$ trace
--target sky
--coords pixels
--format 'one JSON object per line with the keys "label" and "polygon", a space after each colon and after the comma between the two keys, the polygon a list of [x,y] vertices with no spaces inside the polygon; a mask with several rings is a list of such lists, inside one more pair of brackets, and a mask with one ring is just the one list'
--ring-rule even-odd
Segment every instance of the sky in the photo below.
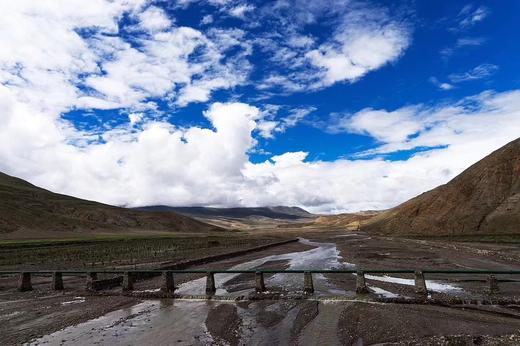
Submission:
{"label": "sky", "polygon": [[231,207],[288,205],[302,207],[314,213],[335,213],[389,208],[446,182],[488,154],[520,136],[520,34],[518,1],[309,1],[187,0],[165,1],[127,0],[19,0],[0,3],[0,170],[56,192],[115,205],[131,207],[150,205]]}

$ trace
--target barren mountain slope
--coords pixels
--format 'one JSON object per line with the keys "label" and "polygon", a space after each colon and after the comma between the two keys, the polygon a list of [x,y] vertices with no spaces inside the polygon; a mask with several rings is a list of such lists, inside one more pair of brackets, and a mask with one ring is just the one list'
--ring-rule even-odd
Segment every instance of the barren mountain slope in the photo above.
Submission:
{"label": "barren mountain slope", "polygon": [[24,233],[35,234],[53,232],[85,232],[90,233],[101,232],[123,232],[131,230],[145,230],[191,232],[211,231],[218,228],[172,212],[149,212],[120,208],[54,193],[37,187],[23,180],[4,174],[0,172],[0,235],[15,232],[24,238]]}
{"label": "barren mountain slope", "polygon": [[362,229],[371,232],[390,234],[445,235],[498,234],[520,234],[520,138],[494,152],[472,166],[446,184],[418,196],[367,221],[362,225]]}

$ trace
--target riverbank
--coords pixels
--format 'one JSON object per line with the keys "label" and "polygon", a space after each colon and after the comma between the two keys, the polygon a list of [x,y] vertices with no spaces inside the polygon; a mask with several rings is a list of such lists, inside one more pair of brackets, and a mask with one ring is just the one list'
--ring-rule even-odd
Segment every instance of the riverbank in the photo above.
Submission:
{"label": "riverbank", "polygon": [[[324,298],[318,301],[288,299],[239,302],[161,299],[141,300],[135,297],[119,297],[120,288],[113,289],[110,296],[96,297],[86,296],[81,289],[67,288],[61,296],[51,292],[10,293],[0,296],[0,311],[6,340],[13,344],[26,342],[36,336],[50,335],[37,342],[51,341],[58,344],[62,340],[78,343],[94,340],[107,344],[125,344],[125,340],[152,340],[156,344],[204,344],[217,340],[233,345],[240,343],[256,344],[312,344],[316,341],[327,340],[327,344],[354,344],[360,340],[367,344],[379,342],[399,342],[405,339],[395,337],[401,335],[408,340],[426,344],[437,337],[453,336],[454,340],[473,338],[493,343],[520,332],[519,311],[513,306],[476,306],[456,305],[450,306],[415,304],[411,301],[406,304],[386,304],[375,302],[374,298],[387,296],[414,297],[413,277],[380,275],[367,276],[368,295],[360,297],[354,293],[356,277],[351,275],[314,275],[315,297],[342,296],[344,301],[329,301]],[[494,253],[483,251],[479,244],[448,244],[436,241],[410,240],[371,237],[365,234],[313,231],[299,233],[305,238],[299,242],[193,267],[206,269],[255,268],[298,269],[327,268],[485,268],[491,269],[518,268],[519,263],[514,258],[516,244],[505,244],[495,248]],[[486,278],[427,276],[431,297],[486,297]],[[218,274],[216,278],[218,295],[234,297],[250,294],[254,291],[254,276],[243,274]],[[297,295],[303,289],[303,276],[296,274],[265,275],[267,291]],[[177,292],[185,294],[203,293],[205,278],[199,275],[176,276]],[[156,291],[160,286],[160,277],[135,283],[135,292]],[[518,282],[500,282],[501,294],[514,297],[520,287]],[[461,246],[463,250],[453,251],[452,246]],[[127,304],[122,308],[117,304]]]}

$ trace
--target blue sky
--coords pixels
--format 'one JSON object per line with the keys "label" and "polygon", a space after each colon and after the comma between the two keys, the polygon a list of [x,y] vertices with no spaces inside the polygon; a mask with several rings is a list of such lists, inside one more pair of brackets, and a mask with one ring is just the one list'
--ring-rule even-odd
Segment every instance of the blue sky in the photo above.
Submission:
{"label": "blue sky", "polygon": [[517,17],[520,2],[418,1],[387,2],[338,0],[323,2],[278,0],[266,2],[241,0],[115,1],[96,0],[91,2],[21,1],[2,5],[7,15],[0,19],[0,43],[4,48],[0,56],[0,169],[55,191],[118,205],[134,206],[155,204],[232,206],[297,205],[323,213],[388,208],[451,179],[463,169],[520,135],[520,73]]}

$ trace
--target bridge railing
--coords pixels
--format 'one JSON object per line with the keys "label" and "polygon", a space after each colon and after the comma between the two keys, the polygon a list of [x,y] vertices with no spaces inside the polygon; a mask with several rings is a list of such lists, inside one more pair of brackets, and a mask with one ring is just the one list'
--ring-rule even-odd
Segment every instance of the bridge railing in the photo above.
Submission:
{"label": "bridge railing", "polygon": [[365,274],[414,274],[415,291],[419,294],[427,294],[428,289],[424,274],[434,274],[457,275],[467,274],[476,275],[487,275],[490,293],[495,293],[499,291],[499,282],[495,275],[520,275],[520,270],[509,270],[433,269],[423,269],[419,270],[409,269],[368,269],[364,270],[354,269],[325,269],[317,270],[291,269],[285,270],[267,269],[257,270],[197,269],[190,270],[96,270],[88,271],[66,270],[22,271],[0,271],[0,276],[19,275],[18,291],[25,291],[32,290],[31,276],[52,276],[51,290],[64,290],[63,276],[85,276],[87,290],[99,289],[100,285],[95,284],[103,280],[98,280],[98,274],[122,274],[122,276],[110,279],[109,283],[112,287],[122,285],[123,291],[132,291],[136,277],[162,276],[161,291],[168,293],[174,293],[175,289],[174,280],[174,274],[204,274],[206,278],[206,295],[212,295],[216,293],[215,280],[215,274],[255,274],[255,288],[258,293],[266,290],[264,274],[304,274],[303,292],[311,295],[314,291],[312,274],[356,274],[356,292],[361,294],[369,292],[365,278]]}

